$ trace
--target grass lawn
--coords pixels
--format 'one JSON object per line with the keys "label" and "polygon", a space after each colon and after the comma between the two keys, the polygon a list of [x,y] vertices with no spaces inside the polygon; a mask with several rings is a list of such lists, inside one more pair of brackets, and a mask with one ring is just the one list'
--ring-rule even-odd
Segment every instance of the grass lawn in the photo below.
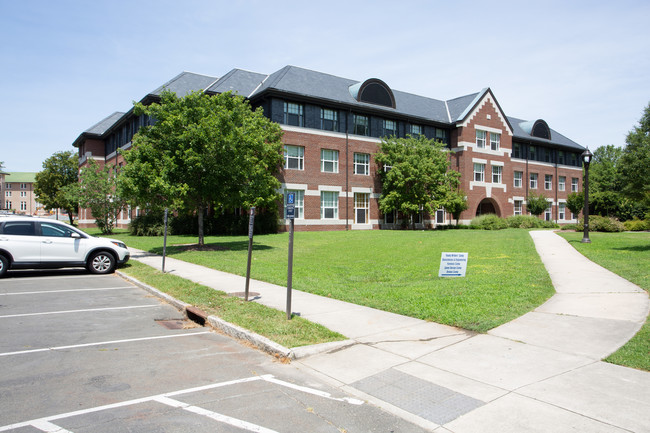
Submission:
{"label": "grass lawn", "polygon": [[288,348],[334,341],[343,340],[345,337],[326,328],[321,325],[313,323],[299,317],[293,317],[291,321],[287,321],[285,312],[273,309],[254,302],[246,302],[239,298],[228,296],[227,294],[173,275],[161,272],[151,267],[136,261],[130,261],[127,265],[122,267],[120,271],[187,303],[196,306],[210,315],[215,315],[227,321],[264,336]]}
{"label": "grass lawn", "polygon": [[[446,231],[377,231],[297,232],[294,238],[294,261],[293,288],[300,290],[418,318],[483,332],[514,319],[537,307],[555,293],[550,279],[535,250],[532,240],[527,231],[518,228],[499,231],[454,230]],[[245,276],[248,237],[205,237],[208,250],[198,251],[178,245],[196,243],[196,236],[169,236],[167,252],[170,257]],[[252,278],[286,286],[287,267],[288,233],[273,235],[257,235],[254,239]],[[442,251],[469,253],[467,276],[463,278],[441,278],[437,276]],[[162,253],[162,237],[132,237],[125,233],[111,235],[122,240],[129,246],[157,253]]]}
{"label": "grass lawn", "polygon": [[[560,234],[566,239],[581,253],[591,260],[645,289],[650,292],[650,233],[646,232],[630,233],[590,233],[591,244],[581,244],[582,233],[567,232]],[[650,371],[650,317],[639,332],[624,346],[605,360],[612,363]]]}

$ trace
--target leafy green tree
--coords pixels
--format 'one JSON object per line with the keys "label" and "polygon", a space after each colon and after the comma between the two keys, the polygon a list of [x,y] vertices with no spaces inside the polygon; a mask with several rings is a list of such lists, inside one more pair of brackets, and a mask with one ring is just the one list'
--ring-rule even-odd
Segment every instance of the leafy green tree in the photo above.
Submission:
{"label": "leafy green tree", "polygon": [[253,207],[274,208],[282,197],[278,192],[280,184],[276,176],[280,169],[282,160],[282,129],[264,116],[261,109],[252,110],[245,98],[228,93],[211,96],[198,91],[179,99],[173,92],[162,92],[160,103],[148,105],[136,104],[135,114],[145,114],[156,121],[153,125],[144,127],[134,136],[132,148],[123,153],[126,163],[120,177],[120,192],[132,204],[151,210],[169,207],[174,209],[195,211],[198,219],[198,244],[204,245],[203,217],[206,210],[212,207],[223,210]]}
{"label": "leafy green tree", "polygon": [[547,197],[545,197],[543,193],[538,194],[530,193],[527,198],[526,206],[529,213],[535,216],[539,217],[548,207],[548,202]]}
{"label": "leafy green tree", "polygon": [[584,208],[584,192],[573,192],[568,195],[566,205],[569,210],[577,217]]}
{"label": "leafy green tree", "polygon": [[124,208],[125,203],[116,192],[117,184],[117,174],[112,166],[107,164],[101,167],[93,160],[89,160],[89,164],[81,170],[78,183],[64,188],[66,194],[70,200],[78,200],[80,206],[91,210],[97,226],[103,234],[108,234],[112,233],[120,211]]}
{"label": "leafy green tree", "polygon": [[606,145],[596,149],[589,169],[590,197],[590,209],[593,209],[594,213],[604,216],[619,216],[619,205],[622,199],[621,192],[620,160],[623,150],[612,145]]}
{"label": "leafy green tree", "polygon": [[468,202],[465,193],[461,190],[458,191],[453,191],[444,207],[447,212],[452,214],[453,217],[456,221],[457,226],[461,213],[467,209],[468,209]]}
{"label": "leafy green tree", "polygon": [[73,215],[78,207],[78,202],[69,198],[65,193],[66,186],[77,184],[78,180],[78,158],[74,151],[64,151],[55,153],[44,161],[42,165],[43,170],[35,175],[34,193],[38,196],[38,201],[42,203],[46,209],[64,209],[68,215],[71,225],[73,222]]}
{"label": "leafy green tree", "polygon": [[385,214],[397,210],[410,218],[413,230],[415,227],[413,216],[422,210],[430,214],[436,210],[449,204],[458,187],[460,174],[453,170],[449,169],[448,152],[445,148],[444,144],[421,136],[417,138],[410,136],[406,138],[398,138],[392,137],[384,138],[380,146],[380,151],[375,154],[375,159],[379,165],[385,168],[379,172],[382,185],[382,193],[379,203],[380,211]]}
{"label": "leafy green tree", "polygon": [[628,134],[626,138],[626,145],[624,149],[621,158],[620,170],[621,174],[621,182],[623,193],[628,198],[642,201],[647,204],[650,204],[650,183],[647,179],[647,172],[650,165],[650,103],[645,108],[638,126],[636,126]]}

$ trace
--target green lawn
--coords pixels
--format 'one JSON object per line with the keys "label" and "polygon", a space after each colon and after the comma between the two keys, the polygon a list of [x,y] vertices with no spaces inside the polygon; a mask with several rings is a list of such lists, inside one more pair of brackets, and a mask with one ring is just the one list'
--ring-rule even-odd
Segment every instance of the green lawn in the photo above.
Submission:
{"label": "green lawn", "polygon": [[322,326],[308,321],[299,317],[293,317],[291,321],[286,319],[286,313],[254,302],[246,302],[239,298],[229,296],[225,293],[190,281],[174,275],[168,274],[133,260],[119,270],[144,283],[154,287],[180,300],[195,306],[211,315],[215,315],[227,321],[264,336],[288,348],[341,340],[345,337]]}
{"label": "green lawn", "polygon": [[[583,233],[560,233],[567,240],[581,253],[591,260],[634,283],[647,291],[650,291],[650,233],[646,232],[624,233],[590,233],[591,244],[580,243]],[[650,371],[650,317],[639,332],[623,347],[606,359],[607,362]]]}
{"label": "green lawn", "polygon": [[[294,239],[294,264],[293,285],[296,289],[414,317],[483,332],[514,319],[537,307],[555,293],[527,230],[510,229],[500,231],[373,231],[297,232]],[[196,237],[169,236],[167,255],[190,262],[241,275],[245,275],[248,237],[206,237],[206,243],[211,250],[197,251],[175,245],[196,243]],[[286,286],[287,267],[288,233],[274,235],[254,236],[252,278]],[[437,276],[442,251],[469,253],[467,276],[463,278],[441,278]],[[135,237],[119,233],[111,236],[123,240],[131,247],[158,253],[162,252],[162,237]]]}

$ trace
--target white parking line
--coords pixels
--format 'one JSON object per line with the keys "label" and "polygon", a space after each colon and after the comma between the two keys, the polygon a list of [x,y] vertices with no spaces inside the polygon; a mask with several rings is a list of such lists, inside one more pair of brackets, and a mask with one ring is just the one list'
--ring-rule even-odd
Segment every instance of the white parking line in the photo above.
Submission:
{"label": "white parking line", "polygon": [[[274,432],[265,428],[200,408],[177,401],[170,398],[175,396],[208,390],[226,386],[261,380],[312,394],[326,398],[353,404],[364,404],[359,400],[347,398],[340,399],[331,397],[329,393],[306,387],[294,385],[288,382],[275,379],[273,375],[269,375],[256,376],[224,382],[180,390],[167,393],[100,406],[31,420],[3,426],[0,426],[0,432],[30,426],[38,428],[44,431],[53,431],[51,430],[43,430],[37,426],[53,425],[51,421],[112,409],[124,407],[152,401],[156,401],[173,406],[178,405],[184,409],[207,416],[222,422],[227,422],[219,417],[228,418],[262,430],[248,430],[256,432]],[[52,430],[55,432],[65,432],[65,430]]]}
{"label": "white parking line", "polygon": [[166,335],[162,336],[146,337],[130,339],[118,340],[99,342],[74,345],[62,346],[28,350],[0,353],[0,357],[5,356],[10,356],[34,353],[70,349],[86,347],[107,345],[132,342],[181,337],[199,335],[212,333],[209,331],[201,331],[199,332],[193,332],[184,334]]}
{"label": "white parking line", "polygon": [[73,433],[68,430],[62,428],[56,425],[44,420],[40,420],[33,423],[32,426],[42,431],[50,433]]}
{"label": "white parking line", "polygon": [[220,422],[242,429],[253,432],[264,433],[279,433],[274,430],[271,430],[261,426],[241,420],[221,414],[205,409],[175,400],[164,396],[161,396],[154,399],[154,401],[176,408],[181,408],[186,411],[205,416]]}
{"label": "white parking line", "polygon": [[17,295],[29,295],[40,294],[59,293],[74,292],[97,291],[122,290],[132,288],[135,286],[126,286],[122,287],[109,287],[103,288],[81,289],[74,289],[58,290],[44,291],[22,292],[0,293],[0,296]]}
{"label": "white parking line", "polygon": [[77,313],[86,312],[105,311],[112,310],[131,309],[144,308],[157,307],[162,304],[156,304],[154,305],[128,306],[122,307],[112,307],[93,309],[68,310],[62,311],[45,312],[37,313],[29,313],[9,315],[0,316],[0,319],[5,318],[26,317],[30,316],[49,315],[60,314]]}

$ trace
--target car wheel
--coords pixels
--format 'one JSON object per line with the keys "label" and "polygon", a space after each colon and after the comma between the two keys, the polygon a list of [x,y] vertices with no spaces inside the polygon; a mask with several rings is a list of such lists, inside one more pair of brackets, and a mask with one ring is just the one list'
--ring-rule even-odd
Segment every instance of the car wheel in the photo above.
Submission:
{"label": "car wheel", "polygon": [[2,255],[0,255],[0,277],[4,276],[6,273],[9,267],[9,262],[7,258]]}
{"label": "car wheel", "polygon": [[115,270],[116,262],[114,256],[110,253],[101,251],[92,254],[88,261],[87,267],[90,272],[96,274],[106,274],[111,273]]}

